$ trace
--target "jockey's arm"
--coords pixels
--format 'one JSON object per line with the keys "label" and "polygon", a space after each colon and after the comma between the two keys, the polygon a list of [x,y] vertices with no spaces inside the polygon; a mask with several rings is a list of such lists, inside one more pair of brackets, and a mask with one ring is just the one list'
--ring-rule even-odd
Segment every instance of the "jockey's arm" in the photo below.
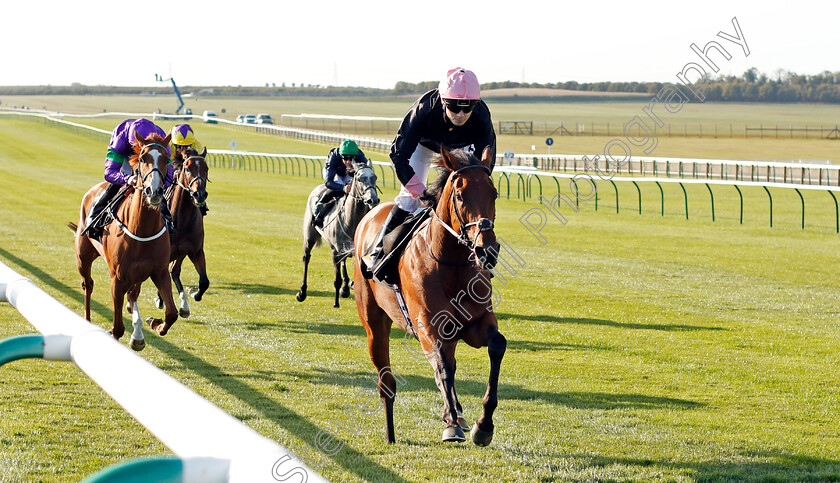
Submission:
{"label": "jockey's arm", "polygon": [[126,160],[126,157],[109,148],[106,156],[104,177],[106,181],[116,185],[124,185],[129,175],[127,175],[121,171],[123,164]]}

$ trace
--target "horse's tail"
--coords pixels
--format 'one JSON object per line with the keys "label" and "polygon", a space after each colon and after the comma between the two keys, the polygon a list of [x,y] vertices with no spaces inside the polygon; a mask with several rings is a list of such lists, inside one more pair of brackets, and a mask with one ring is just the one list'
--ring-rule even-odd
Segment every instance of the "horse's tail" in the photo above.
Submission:
{"label": "horse's tail", "polygon": [[71,222],[68,222],[66,226],[71,229],[74,233],[77,231],[78,227],[75,223]]}

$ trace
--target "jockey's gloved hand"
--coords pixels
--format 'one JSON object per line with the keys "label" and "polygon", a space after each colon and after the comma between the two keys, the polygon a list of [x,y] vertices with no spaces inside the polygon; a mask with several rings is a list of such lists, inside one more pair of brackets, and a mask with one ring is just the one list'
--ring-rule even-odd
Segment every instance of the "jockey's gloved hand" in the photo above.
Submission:
{"label": "jockey's gloved hand", "polygon": [[419,200],[427,206],[432,207],[436,206],[436,197],[427,190],[424,190]]}
{"label": "jockey's gloved hand", "polygon": [[138,176],[134,174],[133,174],[127,178],[126,179],[126,185],[130,186],[134,186],[136,183]]}

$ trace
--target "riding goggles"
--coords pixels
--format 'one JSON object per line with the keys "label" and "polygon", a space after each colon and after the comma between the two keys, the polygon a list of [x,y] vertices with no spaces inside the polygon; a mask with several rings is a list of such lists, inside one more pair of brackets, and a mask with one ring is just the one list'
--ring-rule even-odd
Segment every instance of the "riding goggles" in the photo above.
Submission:
{"label": "riding goggles", "polygon": [[462,111],[466,113],[470,113],[472,111],[479,101],[478,99],[443,99],[444,104],[449,111],[456,114]]}

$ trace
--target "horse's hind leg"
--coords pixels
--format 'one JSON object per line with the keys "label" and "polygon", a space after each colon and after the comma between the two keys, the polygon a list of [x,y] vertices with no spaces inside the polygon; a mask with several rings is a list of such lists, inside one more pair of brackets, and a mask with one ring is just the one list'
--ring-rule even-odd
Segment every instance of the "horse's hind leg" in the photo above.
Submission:
{"label": "horse's hind leg", "polygon": [[98,257],[98,253],[87,237],[81,236],[77,234],[76,246],[77,264],[77,268],[82,278],[81,285],[85,300],[85,319],[91,321],[91,297],[94,286],[94,282],[91,276],[91,269],[93,261]]}
{"label": "horse's hind leg", "polygon": [[142,351],[145,347],[145,343],[143,331],[143,321],[139,312],[139,308],[137,302],[140,293],[141,285],[139,283],[130,289],[127,295],[128,309],[129,307],[132,317],[132,333],[129,342],[129,346],[136,351]]}
{"label": "horse's hind leg", "polygon": [[187,318],[190,316],[190,310],[188,301],[189,297],[184,289],[180,279],[181,267],[184,257],[180,257],[175,259],[170,265],[169,271],[171,276],[171,278],[179,295],[180,306],[178,312],[180,317]]}
{"label": "horse's hind leg", "polygon": [[123,323],[123,318],[122,311],[125,300],[125,296],[127,289],[118,279],[112,279],[111,288],[114,313],[113,316],[113,325],[110,333],[118,340],[122,337],[125,331],[125,327]]}
{"label": "horse's hind leg", "polygon": [[195,268],[199,276],[199,287],[190,291],[190,293],[196,301],[201,301],[203,295],[209,287],[210,283],[206,273],[206,263],[204,250],[202,248],[194,254],[190,254],[189,257]]}
{"label": "horse's hind leg", "polygon": [[[388,443],[395,443],[394,419],[393,412],[396,390],[397,379],[390,366],[389,343],[391,328],[391,321],[377,304],[373,296],[372,290],[366,280],[362,278],[360,272],[356,270],[357,291],[356,297],[359,316],[367,333],[368,346],[371,359],[377,371],[378,377],[378,385],[380,397],[385,402],[386,424],[386,438]],[[407,384],[403,378],[399,378],[401,385]]]}
{"label": "horse's hind leg", "polygon": [[349,298],[350,292],[350,282],[347,271],[346,264],[347,259],[341,262],[342,273],[343,279],[343,284],[341,288],[340,296],[343,298]]}
{"label": "horse's hind leg", "polygon": [[320,236],[314,228],[310,226],[309,231],[304,231],[304,254],[302,258],[304,265],[303,280],[299,291],[296,295],[296,300],[300,302],[304,301],[307,296],[307,285],[308,267],[311,255],[311,251]]}
{"label": "horse's hind leg", "polygon": [[170,277],[168,270],[164,269],[150,276],[162,297],[164,303],[165,311],[164,321],[150,316],[147,320],[151,328],[161,336],[165,335],[178,318],[178,310],[174,303]]}

